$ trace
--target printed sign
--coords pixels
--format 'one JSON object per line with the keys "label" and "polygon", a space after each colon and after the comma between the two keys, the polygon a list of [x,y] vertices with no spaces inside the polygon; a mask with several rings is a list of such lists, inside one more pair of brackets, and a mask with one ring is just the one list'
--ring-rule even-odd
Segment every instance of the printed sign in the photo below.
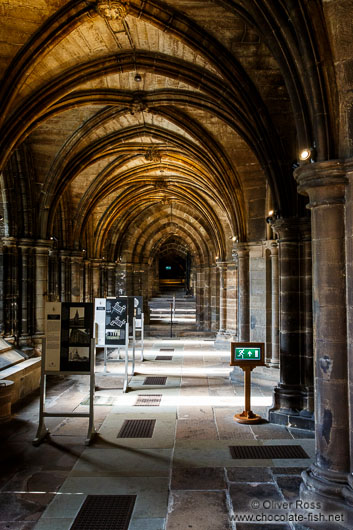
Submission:
{"label": "printed sign", "polygon": [[119,298],[107,298],[106,301],[105,326],[105,345],[114,345],[125,344],[126,334],[127,312],[127,299],[123,297]]}
{"label": "printed sign", "polygon": [[240,343],[231,343],[231,359],[230,366],[243,366],[248,365],[259,366],[265,364],[265,354],[264,343],[247,343],[244,342]]}
{"label": "printed sign", "polygon": [[45,371],[76,372],[85,372],[90,373],[90,344],[93,333],[93,305],[89,303],[74,303],[46,302],[46,324],[45,328],[47,340],[45,358]]}

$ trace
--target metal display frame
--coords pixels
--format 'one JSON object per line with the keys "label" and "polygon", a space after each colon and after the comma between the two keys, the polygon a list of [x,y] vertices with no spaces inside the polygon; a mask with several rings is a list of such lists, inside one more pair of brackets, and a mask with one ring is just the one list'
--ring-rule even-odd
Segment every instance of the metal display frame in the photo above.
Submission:
{"label": "metal display frame", "polygon": [[139,339],[141,349],[140,352],[140,360],[142,363],[145,359],[144,358],[144,313],[141,313],[141,323],[141,327],[136,327],[136,317],[133,317],[133,355],[134,363],[133,368],[135,365],[135,357],[136,343],[138,342],[136,336],[136,332],[140,332],[140,341]]}
{"label": "metal display frame", "polygon": [[[117,345],[111,344],[103,346],[104,350],[104,364],[103,375],[107,375],[111,373],[107,371],[107,363],[121,362],[125,363],[124,381],[123,388],[123,392],[126,393],[129,385],[129,375],[134,376],[135,370],[135,352],[133,349],[132,370],[131,374],[129,374],[129,353],[128,349],[129,345],[129,322],[127,321],[125,328],[125,345]],[[109,358],[108,349],[118,349],[118,358],[113,359]],[[120,359],[120,349],[123,347],[125,350],[125,355],[124,359]]]}
{"label": "metal display frame", "polygon": [[[45,370],[46,342],[46,336],[42,342],[41,384],[40,387],[40,399],[39,422],[36,436],[32,443],[35,446],[39,446],[50,433],[49,429],[45,426],[45,418],[50,417],[65,417],[69,418],[73,417],[88,418],[89,422],[87,436],[84,444],[89,446],[96,432],[94,426],[94,404],[95,382],[95,340],[93,337],[90,342],[90,371],[59,371]],[[53,413],[45,411],[46,387],[46,375],[90,375],[89,413],[79,413],[62,411]]]}

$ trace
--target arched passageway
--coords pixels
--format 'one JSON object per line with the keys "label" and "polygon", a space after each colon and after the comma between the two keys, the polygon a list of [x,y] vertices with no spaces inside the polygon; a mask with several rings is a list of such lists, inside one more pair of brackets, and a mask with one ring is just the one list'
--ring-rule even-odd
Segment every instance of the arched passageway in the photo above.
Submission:
{"label": "arched passageway", "polygon": [[353,9],[352,0],[215,1],[77,0],[34,3],[30,0],[0,4],[3,27],[0,60],[0,227],[1,243],[0,278],[0,317],[2,337],[30,355],[39,351],[44,333],[44,305],[46,301],[92,301],[99,296],[142,295],[148,333],[150,301],[173,281],[195,300],[196,316],[195,331],[201,336],[210,335],[227,348],[231,340],[266,342],[267,364],[280,374],[269,419],[273,423],[316,429],[316,462],[303,477],[302,495],[325,500],[332,495],[337,506],[349,507],[352,502],[352,308],[351,298],[352,268],[352,40],[350,22]]}

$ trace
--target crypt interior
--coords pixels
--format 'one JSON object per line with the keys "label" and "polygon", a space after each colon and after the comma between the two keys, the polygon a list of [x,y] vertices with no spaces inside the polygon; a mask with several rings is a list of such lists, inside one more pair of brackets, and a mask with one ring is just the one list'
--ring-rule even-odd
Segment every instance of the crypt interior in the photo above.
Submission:
{"label": "crypt interior", "polygon": [[[325,514],[344,513],[344,518],[319,523],[321,528],[353,528],[353,30],[353,0],[0,0],[0,238],[0,405],[1,431],[0,529],[31,530],[97,529],[110,526],[75,526],[75,517],[87,496],[136,495],[132,516],[122,528],[154,530],[254,529],[254,524],[236,521],[236,513],[249,511],[252,498],[317,502]],[[38,424],[39,394],[46,302],[87,302],[117,296],[143,296],[145,359],[137,362],[128,393],[123,393],[122,365],[116,364],[104,375],[101,351],[97,350],[95,413],[97,441],[85,448],[86,418],[47,418],[51,436],[36,448],[32,444]],[[257,425],[240,425],[232,417],[243,410],[243,373],[230,365],[230,342],[254,342],[266,345],[266,365],[253,371],[253,408],[264,420]],[[87,409],[88,383],[80,375],[48,378],[48,405],[51,411]],[[230,459],[228,445],[302,445],[308,458]],[[117,434],[124,420],[143,418],[157,420],[153,437],[121,440]],[[303,529],[316,527],[313,521],[282,523],[256,526],[263,528]],[[161,396],[160,408],[154,403],[144,409],[133,407],[140,395]],[[144,376],[167,376],[166,386],[144,384]],[[11,403],[11,415],[5,413],[8,399]]]}

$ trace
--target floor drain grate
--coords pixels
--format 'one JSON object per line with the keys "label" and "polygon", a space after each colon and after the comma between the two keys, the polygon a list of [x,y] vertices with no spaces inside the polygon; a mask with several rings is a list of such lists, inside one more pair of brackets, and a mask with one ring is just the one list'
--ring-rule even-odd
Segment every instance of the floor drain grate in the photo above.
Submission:
{"label": "floor drain grate", "polygon": [[163,355],[158,355],[155,360],[168,360],[168,361],[173,359],[173,356]]}
{"label": "floor drain grate", "polygon": [[145,419],[141,420],[125,420],[116,438],[152,438],[153,433],[156,421],[155,419]]}
{"label": "floor drain grate", "polygon": [[148,395],[138,395],[138,398],[134,406],[159,406],[161,402],[162,397],[163,396],[159,394],[155,395],[151,394],[146,394]]}
{"label": "floor drain grate", "polygon": [[232,459],[307,459],[309,457],[302,447],[298,445],[283,445],[279,446],[229,446]]}
{"label": "floor drain grate", "polygon": [[158,351],[163,352],[173,352],[176,350],[173,348],[160,348],[160,350]]}
{"label": "floor drain grate", "polygon": [[149,377],[146,377],[144,382],[143,385],[165,385],[167,380],[167,377],[162,377],[153,376]]}
{"label": "floor drain grate", "polygon": [[136,499],[136,495],[88,495],[73,523],[70,530],[126,530],[128,529],[132,513]]}

